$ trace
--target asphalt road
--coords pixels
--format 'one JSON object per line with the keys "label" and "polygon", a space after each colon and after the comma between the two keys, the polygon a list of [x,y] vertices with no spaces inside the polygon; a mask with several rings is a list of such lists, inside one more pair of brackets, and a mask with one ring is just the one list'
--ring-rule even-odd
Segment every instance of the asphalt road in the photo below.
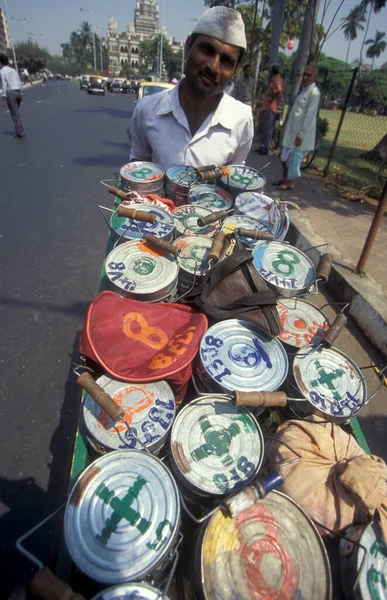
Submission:
{"label": "asphalt road", "polygon": [[[116,178],[120,167],[127,161],[129,146],[126,132],[134,106],[132,95],[91,96],[80,91],[78,82],[59,81],[47,87],[35,86],[25,91],[21,114],[27,136],[24,140],[15,139],[11,115],[2,110],[0,114],[1,159],[0,164],[0,267],[1,271],[0,308],[1,329],[0,358],[0,566],[1,573],[0,598],[24,598],[24,588],[34,571],[29,562],[15,552],[15,539],[42,519],[60,503],[66,488],[77,416],[79,393],[71,367],[71,358],[75,356],[79,334],[88,304],[97,293],[108,230],[97,208],[98,203],[111,207],[112,198],[100,183],[101,179]],[[45,563],[48,558],[49,537],[39,536],[32,544]]]}

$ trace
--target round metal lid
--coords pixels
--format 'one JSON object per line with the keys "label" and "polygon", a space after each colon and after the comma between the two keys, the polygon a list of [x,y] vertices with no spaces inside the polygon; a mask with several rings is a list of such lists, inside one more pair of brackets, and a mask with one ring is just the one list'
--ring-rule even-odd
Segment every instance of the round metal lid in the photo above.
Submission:
{"label": "round metal lid", "polygon": [[277,340],[264,333],[249,321],[238,319],[230,319],[218,323],[211,327],[201,339],[200,348],[200,355],[204,368],[211,378],[224,388],[231,391],[274,391],[278,389],[286,378],[288,371],[288,359],[282,344]]}
{"label": "round metal lid", "polygon": [[[243,215],[233,215],[226,218],[223,223],[222,228],[226,235],[232,233],[235,229],[242,228],[259,231],[262,231],[266,233],[270,232],[268,227],[262,222],[255,219],[250,218]],[[246,249],[251,250],[253,249],[257,242],[256,240],[248,238],[242,236],[238,236],[238,238],[241,243]]]}
{"label": "round metal lid", "polygon": [[250,167],[243,165],[228,165],[228,169],[230,170],[230,175],[222,177],[221,180],[224,185],[231,187],[249,191],[258,190],[264,187],[266,180],[264,176],[258,171]]}
{"label": "round metal lid", "polygon": [[262,433],[255,419],[247,409],[233,406],[232,402],[220,395],[212,395],[192,401],[179,412],[172,428],[171,437],[171,448],[174,461],[180,472],[180,476],[201,492],[218,495],[229,493],[244,486],[248,481],[252,480],[262,464],[264,445]]}
{"label": "round metal lid", "polygon": [[217,511],[210,521],[204,535],[201,551],[201,568],[204,596],[206,600],[233,600],[238,597],[247,600],[267,599],[290,600],[300,599],[317,600],[329,600],[332,596],[332,584],[328,557],[321,538],[308,516],[295,502],[283,494],[273,491],[265,498],[239,513],[234,519],[224,516],[221,510]]}
{"label": "round metal lid", "polygon": [[128,583],[104,590],[95,596],[94,596],[92,600],[168,600],[168,596],[162,596],[162,592],[144,583]]}
{"label": "round metal lid", "polygon": [[250,192],[246,191],[238,195],[235,200],[235,214],[241,214],[256,219],[261,219],[263,220],[268,218],[268,213],[273,203],[273,199],[261,193],[255,192]]}
{"label": "round metal lid", "polygon": [[121,177],[125,179],[133,182],[142,183],[149,183],[154,182],[160,180],[164,177],[164,171],[158,165],[148,162],[138,161],[136,162],[128,163],[121,168],[120,173]]}
{"label": "round metal lid", "polygon": [[311,260],[303,253],[295,247],[289,245],[278,241],[259,241],[255,246],[253,253],[253,263],[256,269],[267,282],[280,289],[285,289],[289,291],[294,290],[294,294],[310,287],[315,282],[316,276],[315,268]]}
{"label": "round metal lid", "polygon": [[208,237],[212,237],[218,230],[218,223],[214,223],[201,227],[197,223],[197,219],[205,217],[212,213],[212,211],[201,206],[191,205],[183,205],[177,208],[171,213],[174,219],[176,230],[180,235],[199,235]]}
{"label": "round metal lid", "polygon": [[[126,383],[118,381],[104,375],[96,381],[112,398],[115,402],[125,410],[124,418],[134,431],[135,436],[146,446],[155,446],[161,440],[165,438],[172,425],[176,410],[175,399],[170,387],[164,380],[153,383]],[[103,410],[93,400],[87,393],[83,406],[83,413],[85,424],[90,434],[103,446],[112,450],[128,448],[142,450],[141,445],[121,421],[114,423]]]}
{"label": "round metal lid", "polygon": [[168,556],[179,526],[180,514],[179,493],[171,474],[161,461],[149,454],[134,450],[124,450],[110,453],[99,458],[83,472],[72,489],[68,500],[64,517],[64,533],[67,547],[74,562],[83,573],[98,582],[114,584],[141,579],[153,571],[158,564]]}
{"label": "round metal lid", "polygon": [[338,349],[307,346],[298,351],[293,360],[293,375],[296,383],[301,392],[308,401],[319,410],[330,416],[350,418],[356,415],[362,408],[367,398],[367,389],[366,382],[361,372],[353,361]]}
{"label": "round metal lid", "polygon": [[105,263],[106,274],[109,280],[116,286],[125,291],[133,292],[137,294],[150,294],[166,288],[176,280],[178,275],[178,264],[176,259],[169,254],[167,254],[162,251],[154,251],[142,241],[130,241],[117,246],[107,257]]}
{"label": "round metal lid", "polygon": [[301,348],[322,339],[324,333],[329,327],[329,322],[323,312],[313,304],[304,300],[297,298],[285,298],[277,302],[277,308],[283,329],[280,335],[278,336],[281,341],[296,348]]}
{"label": "round metal lid", "polygon": [[196,183],[198,179],[198,175],[195,168],[188,166],[181,165],[170,167],[167,171],[167,178],[174,183],[187,188]]}
{"label": "round metal lid", "polygon": [[382,531],[378,522],[371,522],[365,529],[359,542],[367,551],[365,558],[363,548],[359,548],[357,554],[357,572],[361,572],[359,580],[359,589],[362,600],[376,600],[374,599],[386,600],[387,596],[386,584],[387,580],[387,546],[384,540]]}
{"label": "round metal lid", "polygon": [[174,229],[174,221],[170,214],[158,207],[144,204],[137,204],[131,207],[145,212],[153,213],[156,217],[156,221],[152,223],[138,221],[118,216],[116,212],[112,215],[111,222],[111,228],[115,231],[117,235],[122,236],[128,239],[139,239],[143,238],[145,234],[150,233],[160,238],[171,236]]}
{"label": "round metal lid", "polygon": [[180,249],[180,254],[178,258],[180,269],[185,271],[193,275],[195,271],[195,264],[196,266],[196,275],[202,276],[209,270],[210,266],[208,262],[208,255],[212,246],[212,241],[209,237],[188,235],[180,237],[172,244]]}
{"label": "round metal lid", "polygon": [[220,210],[230,210],[233,204],[233,197],[225,190],[217,186],[204,184],[200,185],[194,185],[189,189],[188,197],[191,203],[197,205],[207,208],[213,212]]}

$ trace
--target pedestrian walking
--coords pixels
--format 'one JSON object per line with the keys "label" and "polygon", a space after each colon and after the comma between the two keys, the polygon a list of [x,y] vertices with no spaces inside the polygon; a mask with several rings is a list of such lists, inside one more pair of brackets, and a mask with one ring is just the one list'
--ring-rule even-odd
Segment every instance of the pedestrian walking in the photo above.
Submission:
{"label": "pedestrian walking", "polygon": [[236,99],[240,101],[249,106],[252,106],[253,102],[254,78],[250,76],[251,70],[251,65],[248,64],[244,66],[243,73],[243,77],[238,78],[236,79],[234,88],[232,92],[232,96]]}
{"label": "pedestrian walking", "polygon": [[27,68],[24,68],[22,72],[23,77],[24,81],[24,85],[25,84],[29,82],[29,73]]}
{"label": "pedestrian walking", "polygon": [[320,99],[320,92],[315,82],[317,75],[317,66],[313,64],[309,64],[305,68],[302,81],[302,88],[297,97],[287,121],[284,134],[281,155],[283,174],[283,179],[273,184],[282,189],[291,189],[295,186],[288,178],[288,163],[292,150],[296,149],[304,155],[314,150],[316,133],[317,116]]}
{"label": "pedestrian walking", "polygon": [[2,104],[5,109],[7,104],[14,123],[16,137],[21,138],[25,137],[24,128],[19,113],[19,108],[22,103],[22,98],[20,77],[14,68],[9,67],[9,61],[7,56],[3,54],[0,54],[0,66],[1,68],[0,75],[2,87]]}
{"label": "pedestrian walking", "polygon": [[240,12],[226,7],[213,7],[203,13],[185,44],[185,77],[171,90],[143,98],[135,107],[130,133],[131,143],[130,160],[151,161],[161,166],[165,171],[176,164],[197,167],[213,164],[220,167],[230,164],[244,164],[252,144],[253,130],[252,110],[238,102],[224,91],[233,78],[246,49],[246,40],[244,24]]}
{"label": "pedestrian walking", "polygon": [[283,95],[284,85],[282,77],[281,77],[278,65],[275,64],[270,67],[270,74],[269,85],[264,97],[260,111],[260,146],[256,151],[260,154],[268,155],[272,139],[275,120]]}

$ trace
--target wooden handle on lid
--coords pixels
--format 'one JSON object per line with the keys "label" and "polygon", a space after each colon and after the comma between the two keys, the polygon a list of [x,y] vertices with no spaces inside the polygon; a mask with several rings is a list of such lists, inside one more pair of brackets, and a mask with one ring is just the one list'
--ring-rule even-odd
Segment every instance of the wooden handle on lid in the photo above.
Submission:
{"label": "wooden handle on lid", "polygon": [[116,404],[109,394],[105,392],[103,388],[94,381],[90,373],[84,372],[78,377],[77,382],[105,412],[115,423],[124,417],[125,412],[121,407]]}
{"label": "wooden handle on lid", "polygon": [[196,168],[196,171],[199,173],[203,173],[209,171],[215,170],[217,168],[216,165],[208,165],[210,166],[205,166]]}
{"label": "wooden handle on lid", "polygon": [[212,245],[208,256],[209,261],[211,258],[216,263],[219,259],[222,252],[225,238],[225,234],[223,231],[219,231],[213,239]]}
{"label": "wooden handle on lid", "polygon": [[128,207],[120,205],[117,210],[118,216],[128,218],[139,221],[154,223],[156,220],[156,215],[150,212],[134,209],[136,208]]}
{"label": "wooden handle on lid", "polygon": [[202,227],[209,224],[213,223],[217,221],[222,221],[228,216],[228,212],[224,210],[223,210],[211,213],[205,217],[201,218],[200,216],[197,220],[198,227]]}
{"label": "wooden handle on lid", "polygon": [[124,191],[120,189],[115,186],[110,186],[108,189],[109,193],[110,193],[116,196],[122,200],[126,200],[127,198],[127,192]]}
{"label": "wooden handle on lid", "polygon": [[282,407],[286,406],[287,402],[287,395],[283,392],[235,392],[235,405],[238,406],[265,407]]}
{"label": "wooden handle on lid", "polygon": [[156,249],[160,249],[171,254],[176,257],[180,255],[180,249],[165,241],[158,238],[152,234],[146,234],[144,237],[145,241],[152,247]]}
{"label": "wooden handle on lid", "polygon": [[337,315],[332,324],[330,325],[329,329],[325,332],[323,340],[325,344],[329,347],[331,347],[341,332],[344,328],[347,322],[347,317],[342,313]]}
{"label": "wooden handle on lid", "polygon": [[327,283],[329,278],[333,260],[333,255],[330,253],[325,253],[321,258],[317,270],[316,278],[321,280],[323,283]]}
{"label": "wooden handle on lid", "polygon": [[238,229],[238,234],[241,236],[257,240],[265,240],[270,241],[274,240],[274,236],[273,234],[257,230],[252,230],[241,228]]}

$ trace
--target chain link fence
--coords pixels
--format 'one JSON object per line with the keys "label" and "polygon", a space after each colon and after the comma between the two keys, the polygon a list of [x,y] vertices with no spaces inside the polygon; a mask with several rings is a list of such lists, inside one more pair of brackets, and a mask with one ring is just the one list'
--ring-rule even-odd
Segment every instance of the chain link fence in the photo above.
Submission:
{"label": "chain link fence", "polygon": [[321,91],[321,105],[319,113],[319,129],[322,134],[317,153],[313,163],[315,167],[352,194],[368,195],[376,198],[380,197],[387,174],[387,72],[379,70],[361,70],[355,69],[351,71],[320,72],[318,81]]}

